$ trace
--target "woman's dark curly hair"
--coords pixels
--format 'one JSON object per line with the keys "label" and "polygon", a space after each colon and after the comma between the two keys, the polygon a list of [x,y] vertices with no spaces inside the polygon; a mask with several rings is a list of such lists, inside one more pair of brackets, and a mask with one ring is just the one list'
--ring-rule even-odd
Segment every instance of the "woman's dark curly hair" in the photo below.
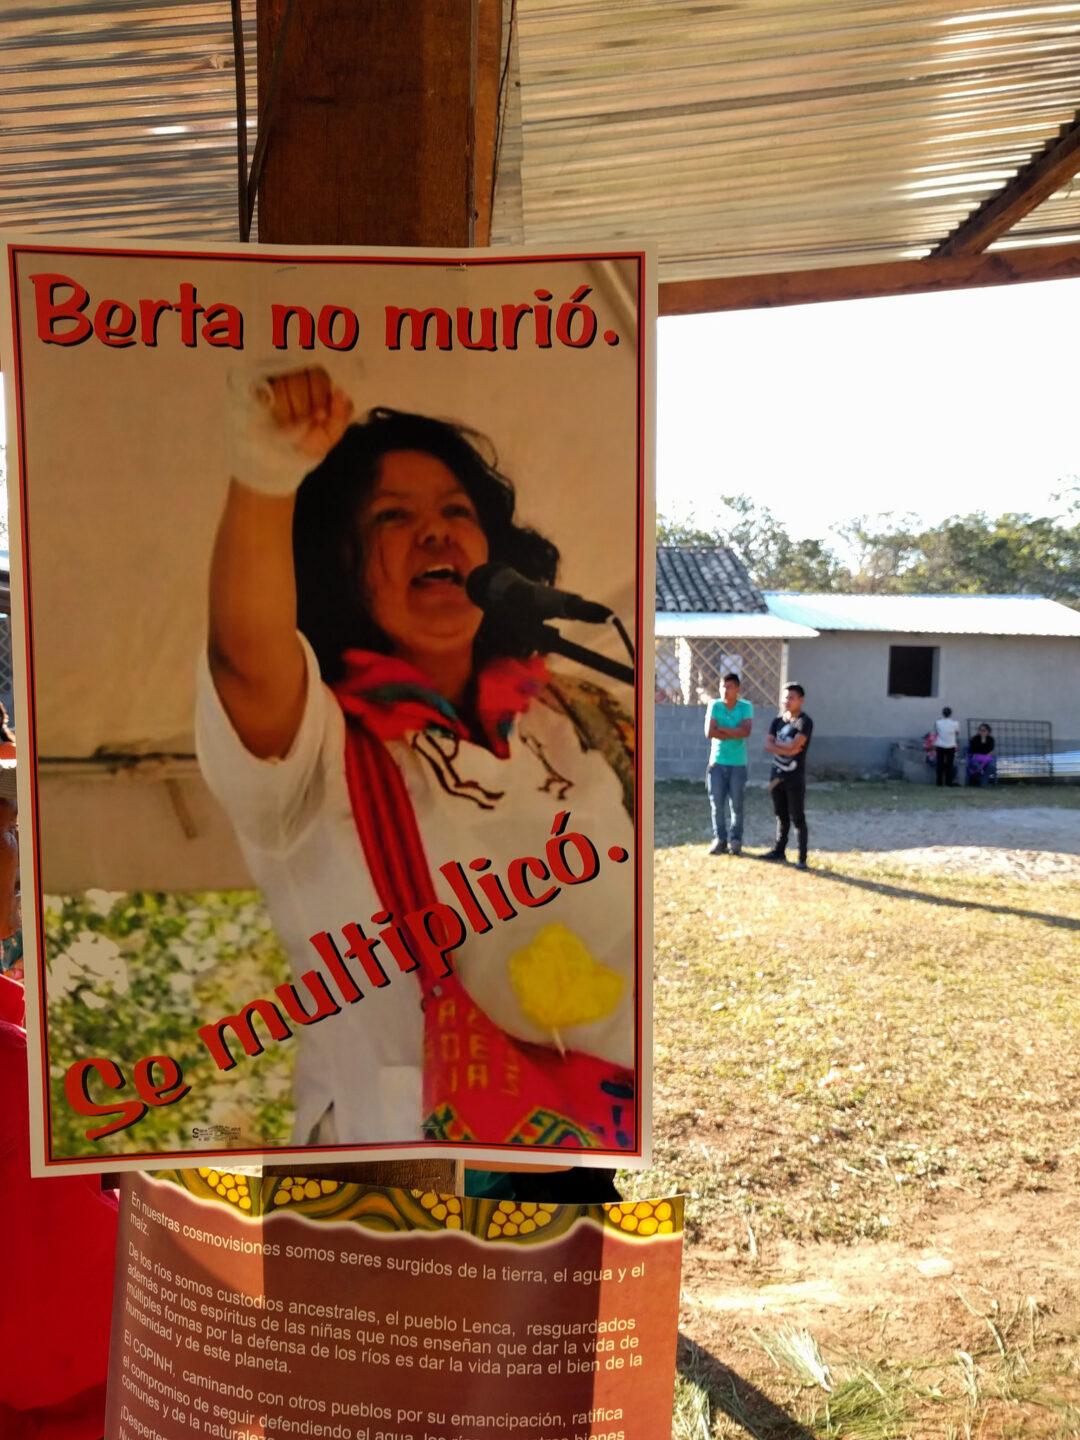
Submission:
{"label": "woman's dark curly hair", "polygon": [[[393,644],[369,614],[356,579],[363,569],[357,516],[377,480],[381,458],[389,452],[408,450],[424,452],[443,462],[459,481],[474,505],[489,546],[489,561],[507,564],[534,581],[554,583],[559,559],[558,549],[538,532],[514,523],[515,495],[512,483],[497,468],[497,460],[486,438],[462,426],[416,414],[375,407],[361,423],[352,423],[319,465],[305,478],[298,492],[293,527],[293,549],[298,605],[298,626],[315,651],[324,680],[333,684],[343,673],[342,654],[351,647],[390,653]],[[485,615],[473,649],[477,663],[496,656],[525,656],[535,648],[511,615]],[[485,459],[481,445],[492,453]]]}

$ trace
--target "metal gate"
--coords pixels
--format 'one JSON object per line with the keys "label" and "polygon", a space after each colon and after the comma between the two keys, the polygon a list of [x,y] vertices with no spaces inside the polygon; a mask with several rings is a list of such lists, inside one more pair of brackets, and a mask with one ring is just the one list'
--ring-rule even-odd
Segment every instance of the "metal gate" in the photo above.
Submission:
{"label": "metal gate", "polygon": [[998,778],[1054,779],[1055,773],[1068,773],[1067,764],[1069,756],[1055,757],[1053,750],[1052,727],[1051,722],[980,718],[966,720],[968,743],[983,723],[989,726],[995,740],[994,753]]}

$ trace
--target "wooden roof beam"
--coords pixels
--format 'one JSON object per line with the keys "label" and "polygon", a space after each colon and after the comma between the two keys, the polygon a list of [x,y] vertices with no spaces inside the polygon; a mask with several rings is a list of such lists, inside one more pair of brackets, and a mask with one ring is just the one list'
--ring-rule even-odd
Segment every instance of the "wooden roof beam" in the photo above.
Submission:
{"label": "wooden roof beam", "polygon": [[1009,232],[1017,223],[1074,177],[1080,169],[1080,111],[1001,190],[981,204],[932,250],[930,258],[981,254],[997,239]]}
{"label": "wooden roof beam", "polygon": [[868,298],[1080,277],[1080,244],[1059,244],[1003,250],[989,255],[961,256],[788,272],[666,282],[659,285],[659,311],[662,316],[681,315]]}

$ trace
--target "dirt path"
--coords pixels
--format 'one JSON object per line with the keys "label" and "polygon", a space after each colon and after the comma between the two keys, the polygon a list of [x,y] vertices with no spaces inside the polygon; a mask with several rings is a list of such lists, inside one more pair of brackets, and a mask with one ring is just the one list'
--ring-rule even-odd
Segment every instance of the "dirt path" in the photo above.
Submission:
{"label": "dirt path", "polygon": [[1053,852],[1068,855],[1080,855],[1080,810],[1048,807],[975,809],[959,808],[955,811],[921,810],[822,812],[812,815],[812,789],[807,800],[818,848],[840,851],[859,849],[898,851],[944,847],[966,847]]}
{"label": "dirt path", "polygon": [[853,851],[888,852],[891,858],[915,869],[974,873],[1018,879],[1080,879],[1080,810],[1044,807],[940,811],[874,811],[812,814],[812,794],[808,806],[812,829],[812,845],[815,852],[840,853]]}
{"label": "dirt path", "polygon": [[[699,1247],[687,1254],[682,1322],[685,1333],[744,1388],[778,1399],[789,1417],[821,1405],[825,1395],[813,1387],[792,1388],[792,1375],[780,1376],[759,1339],[810,1332],[834,1379],[863,1365],[886,1365],[937,1399],[910,1401],[905,1423],[864,1431],[875,1436],[940,1437],[976,1436],[983,1439],[1075,1440],[1080,1398],[1076,1361],[1080,1319],[1080,1258],[1074,1241],[1080,1230],[1080,1197],[1072,1191],[1047,1189],[1001,1194],[977,1201],[968,1196],[944,1200],[926,1213],[908,1245],[879,1240],[852,1245],[779,1243],[766,1246],[756,1262]],[[812,1431],[793,1421],[749,1430],[754,1435],[810,1440]]]}
{"label": "dirt path", "polygon": [[1008,1193],[980,1201],[967,1196],[944,1201],[921,1217],[908,1244],[886,1241],[802,1244],[782,1240],[765,1246],[755,1262],[699,1246],[687,1254],[686,1299],[690,1312],[728,1326],[776,1329],[785,1322],[806,1327],[824,1342],[865,1346],[868,1319],[876,1332],[894,1327],[905,1335],[903,1349],[927,1353],[960,1341],[956,1321],[965,1332],[976,1314],[1007,1318],[1016,1308],[1080,1324],[1080,1254],[1074,1240],[1080,1232],[1080,1196],[1064,1189]]}
{"label": "dirt path", "polygon": [[[1022,880],[1056,879],[1080,881],[1080,810],[1049,806],[970,808],[960,800],[955,810],[886,808],[834,810],[814,804],[814,786],[806,797],[812,852],[817,855],[850,853],[887,854],[912,869],[980,874]],[[746,838],[747,852],[769,847],[774,836],[771,814],[761,810],[748,816]]]}

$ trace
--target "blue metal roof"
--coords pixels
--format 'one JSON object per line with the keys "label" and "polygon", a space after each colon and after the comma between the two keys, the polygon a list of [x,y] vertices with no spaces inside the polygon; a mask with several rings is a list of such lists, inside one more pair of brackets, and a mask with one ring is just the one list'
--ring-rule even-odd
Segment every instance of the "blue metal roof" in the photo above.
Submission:
{"label": "blue metal roof", "polygon": [[815,638],[819,632],[813,628],[788,620],[783,620],[765,611],[758,613],[741,613],[717,611],[689,613],[656,611],[654,631],[656,638],[717,639],[772,639]]}
{"label": "blue metal roof", "polygon": [[764,592],[769,612],[782,620],[798,623],[822,631],[853,631],[934,635],[953,634],[1080,638],[1080,612],[1057,602],[1039,596],[929,595],[878,595],[781,592]]}

